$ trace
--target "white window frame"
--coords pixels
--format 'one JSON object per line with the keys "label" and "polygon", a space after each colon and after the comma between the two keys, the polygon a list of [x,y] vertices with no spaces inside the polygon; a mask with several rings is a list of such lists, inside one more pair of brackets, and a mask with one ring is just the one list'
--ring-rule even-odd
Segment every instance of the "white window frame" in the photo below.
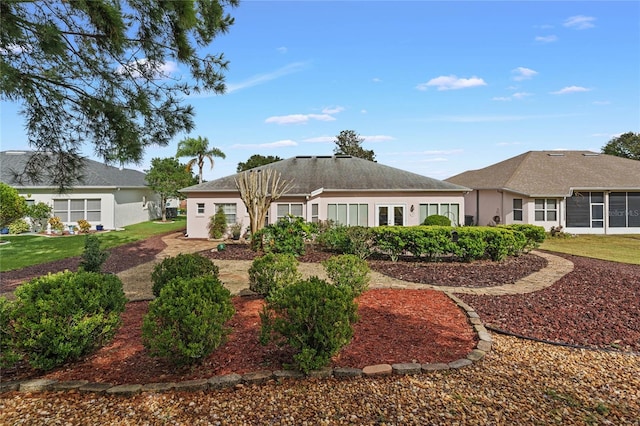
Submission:
{"label": "white window frame", "polygon": [[[534,220],[537,222],[556,222],[558,217],[558,200],[554,199],[536,198],[534,201]],[[543,214],[542,215],[542,219],[537,218],[539,213]],[[542,207],[538,206],[540,201],[542,202]],[[553,218],[548,217],[553,213]],[[551,207],[551,203],[553,206]]]}
{"label": "white window frame", "polygon": [[[524,213],[523,206],[523,199],[519,198],[515,198],[512,200],[513,212],[513,221],[521,222],[525,219],[523,214]],[[519,202],[519,207],[517,206],[517,202]],[[519,213],[519,218],[517,217],[517,213]]]}
{"label": "white window frame", "polygon": [[[88,198],[84,199],[73,198],[69,199],[53,199],[53,215],[59,217],[63,223],[77,223],[77,220],[84,219],[91,223],[95,222],[100,223],[102,219],[101,209],[102,207],[102,200],[99,198]],[[92,207],[95,202],[96,206]],[[83,204],[80,208],[79,204]],[[67,206],[62,207],[63,204]]]}
{"label": "white window frame", "polygon": [[196,203],[196,215],[199,216],[204,216],[205,212],[205,203]]}
{"label": "white window frame", "polygon": [[329,203],[327,206],[327,219],[346,226],[368,226],[368,209],[369,205],[365,203]]}
{"label": "white window frame", "polygon": [[221,206],[225,214],[226,220],[228,225],[236,223],[237,219],[237,203],[216,203],[215,206],[216,213]]}
{"label": "white window frame", "polygon": [[[303,203],[278,203],[276,206],[276,220],[279,220],[290,215],[297,217],[300,217],[304,218],[303,213],[304,215],[304,207]],[[300,209],[300,214],[291,213],[295,207]],[[286,207],[286,214],[284,211],[285,209],[281,209],[281,207]]]}
{"label": "white window frame", "polygon": [[[377,204],[375,207],[375,226],[406,226],[406,215],[407,208],[406,204]],[[380,221],[380,208],[388,208],[387,223],[381,224]],[[402,208],[402,224],[397,223],[396,216],[396,208]]]}

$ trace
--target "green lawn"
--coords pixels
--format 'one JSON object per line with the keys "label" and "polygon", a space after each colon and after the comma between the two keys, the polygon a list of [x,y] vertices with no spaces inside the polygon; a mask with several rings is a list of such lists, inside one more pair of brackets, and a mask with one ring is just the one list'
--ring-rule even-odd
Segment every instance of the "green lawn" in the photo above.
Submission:
{"label": "green lawn", "polygon": [[[18,269],[28,266],[81,255],[84,248],[84,235],[79,235],[59,237],[51,237],[29,234],[11,236],[3,235],[2,240],[10,241],[10,244],[0,245],[0,272]],[[148,238],[152,236],[186,228],[186,218],[178,217],[171,223],[160,223],[151,221],[129,226],[122,231],[114,231],[96,234],[101,241],[101,248],[109,248]]]}
{"label": "green lawn", "polygon": [[587,257],[633,264],[640,264],[640,235],[637,234],[633,235],[579,235],[563,238],[551,237],[547,237],[545,241],[540,247],[541,249]]}

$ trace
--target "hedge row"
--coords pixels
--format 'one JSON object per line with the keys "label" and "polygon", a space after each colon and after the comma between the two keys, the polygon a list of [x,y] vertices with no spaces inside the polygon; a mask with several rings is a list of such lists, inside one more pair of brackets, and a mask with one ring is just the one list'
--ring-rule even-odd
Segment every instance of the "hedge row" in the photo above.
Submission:
{"label": "hedge row", "polygon": [[369,228],[336,226],[319,235],[316,241],[324,248],[341,253],[356,254],[363,259],[374,253],[387,254],[394,262],[401,256],[411,256],[432,261],[444,256],[452,256],[463,261],[470,261],[482,259],[501,260],[508,256],[515,256],[535,248],[544,241],[545,232],[543,227],[532,225],[508,225],[493,227],[411,226],[413,227],[384,226]]}

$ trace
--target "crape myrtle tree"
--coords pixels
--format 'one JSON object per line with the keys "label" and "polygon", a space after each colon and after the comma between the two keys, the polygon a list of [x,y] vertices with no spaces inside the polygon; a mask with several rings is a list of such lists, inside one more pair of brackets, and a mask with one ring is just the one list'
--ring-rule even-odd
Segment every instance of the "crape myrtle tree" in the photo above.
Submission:
{"label": "crape myrtle tree", "polygon": [[334,141],[336,145],[334,149],[334,154],[339,155],[348,155],[364,159],[371,161],[375,161],[375,154],[373,150],[367,150],[362,148],[362,144],[365,139],[363,138],[353,130],[342,130]]}
{"label": "crape myrtle tree", "polygon": [[209,160],[211,168],[213,170],[214,162],[213,157],[226,158],[226,155],[219,149],[214,147],[210,148],[208,139],[199,136],[196,138],[187,138],[179,142],[177,150],[176,157],[193,157],[187,163],[186,167],[191,171],[196,164],[198,168],[198,183],[203,183],[203,171],[205,159]]}
{"label": "crape myrtle tree", "polygon": [[228,64],[223,55],[202,52],[217,36],[227,32],[234,21],[226,10],[238,5],[238,0],[202,0],[180,1],[130,0],[52,1],[0,1],[0,99],[21,104],[29,144],[35,152],[19,175],[35,182],[42,180],[42,170],[50,170],[54,183],[62,190],[73,185],[81,175],[83,162],[80,151],[85,141],[91,141],[94,152],[108,163],[140,163],[146,148],[152,145],[166,146],[177,134],[193,130],[193,107],[183,103],[182,96],[203,91],[221,94],[225,91],[223,72]]}
{"label": "crape myrtle tree", "polygon": [[293,183],[281,178],[281,173],[273,169],[265,168],[266,169],[251,170],[240,173],[235,180],[236,186],[240,193],[240,196],[247,209],[250,221],[250,230],[253,235],[264,226],[265,219],[271,202],[278,199],[292,188]]}
{"label": "crape myrtle tree", "polygon": [[602,148],[602,153],[636,160],[640,160],[640,133],[628,132],[612,139]]}
{"label": "crape myrtle tree", "polygon": [[148,186],[160,196],[160,206],[162,217],[162,221],[166,221],[166,206],[168,198],[174,198],[183,199],[184,195],[178,190],[198,183],[189,169],[175,158],[154,158],[151,162],[151,168],[146,173],[146,179]]}
{"label": "crape myrtle tree", "polygon": [[266,156],[254,154],[245,162],[239,162],[236,170],[238,173],[249,170],[253,168],[265,165],[282,160],[279,156],[271,156],[273,155]]}

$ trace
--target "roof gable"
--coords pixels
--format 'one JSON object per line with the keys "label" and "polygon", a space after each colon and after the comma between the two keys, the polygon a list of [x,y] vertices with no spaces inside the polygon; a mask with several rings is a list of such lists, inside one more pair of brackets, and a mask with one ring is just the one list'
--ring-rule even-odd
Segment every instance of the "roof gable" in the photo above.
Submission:
{"label": "roof gable", "polygon": [[640,161],[587,151],[531,151],[478,170],[468,171],[446,179],[446,181],[476,189],[503,189],[531,196],[570,196],[573,189],[640,190]]}
{"label": "roof gable", "polygon": [[[267,169],[272,169],[280,172],[283,179],[292,182],[293,186],[287,195],[309,195],[317,190],[332,191],[466,191],[468,188],[416,174],[355,157],[347,156],[298,156],[251,169],[252,173]],[[240,173],[229,176],[183,189],[182,192],[238,192],[234,181],[239,177]]]}
{"label": "roof gable", "polygon": [[[109,166],[99,162],[85,158],[81,179],[73,185],[74,188],[89,187],[146,187],[146,174],[142,172],[130,169]],[[47,173],[43,173],[42,182],[37,183],[30,180],[20,182],[16,180],[15,173],[23,170],[26,163],[33,152],[23,151],[4,151],[0,153],[0,181],[9,185],[16,187],[55,187]]]}

